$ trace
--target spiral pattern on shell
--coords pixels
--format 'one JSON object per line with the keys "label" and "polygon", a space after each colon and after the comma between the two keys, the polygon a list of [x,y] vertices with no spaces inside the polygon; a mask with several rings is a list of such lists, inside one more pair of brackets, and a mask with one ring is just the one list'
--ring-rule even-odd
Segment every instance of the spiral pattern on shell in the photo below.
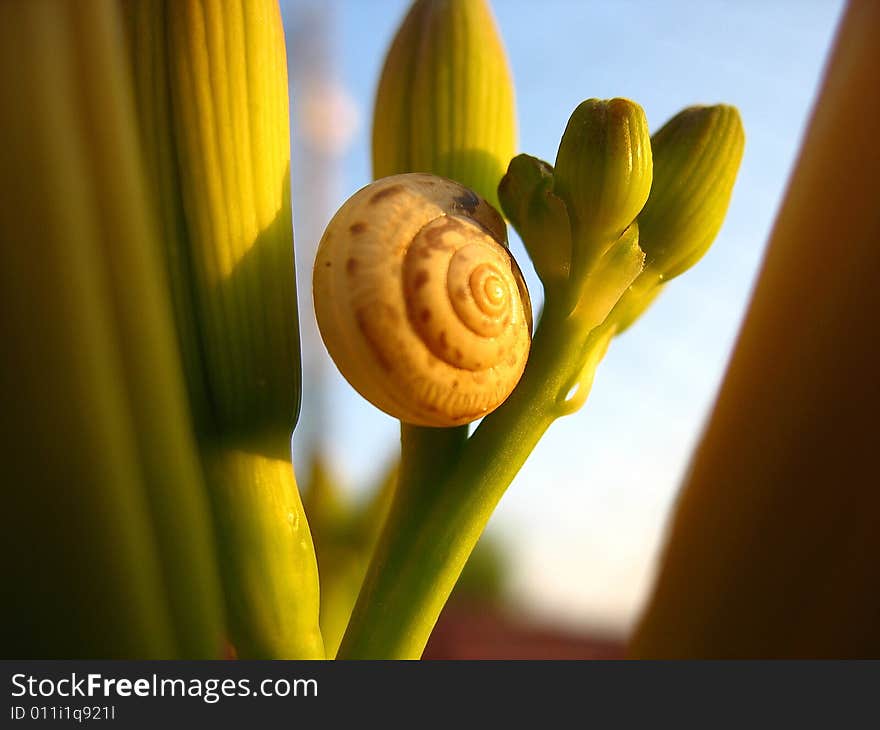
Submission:
{"label": "spiral pattern on shell", "polygon": [[427,174],[413,173],[382,178],[354,194],[333,217],[321,240],[316,257],[313,282],[315,309],[319,328],[330,355],[350,384],[377,407],[407,423],[438,427],[465,424],[488,414],[506,399],[523,373],[531,339],[531,305],[522,275],[506,247],[506,228],[499,214],[475,193],[453,181]]}

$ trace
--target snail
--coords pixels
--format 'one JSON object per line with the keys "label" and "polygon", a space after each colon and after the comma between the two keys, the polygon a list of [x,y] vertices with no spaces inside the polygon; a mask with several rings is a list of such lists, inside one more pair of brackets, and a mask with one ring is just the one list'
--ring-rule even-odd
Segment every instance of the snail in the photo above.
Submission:
{"label": "snail", "polygon": [[329,353],[344,377],[360,394],[384,412],[412,425],[444,427],[466,424],[491,412],[508,397],[523,373],[531,341],[531,304],[522,274],[506,247],[506,227],[499,213],[470,189],[444,178],[418,172],[385,177],[361,189],[345,202],[326,228],[317,251],[313,275],[313,296],[319,329]]}

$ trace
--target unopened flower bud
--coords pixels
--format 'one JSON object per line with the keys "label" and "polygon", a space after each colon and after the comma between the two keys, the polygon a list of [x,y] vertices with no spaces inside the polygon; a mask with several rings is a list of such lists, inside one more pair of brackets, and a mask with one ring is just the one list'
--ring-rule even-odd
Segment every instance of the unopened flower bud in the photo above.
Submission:
{"label": "unopened flower bud", "polygon": [[646,273],[667,281],[693,266],[706,252],[720,229],[728,208],[744,148],[744,133],[739,113],[735,107],[727,105],[690,107],[677,114],[653,135],[654,181],[649,199],[638,218],[640,230],[640,245],[647,254]]}
{"label": "unopened flower bud", "polygon": [[555,169],[555,192],[566,204],[573,231],[574,258],[582,258],[588,266],[599,257],[635,219],[647,200],[652,180],[652,155],[647,122],[642,107],[629,100],[616,98],[611,100],[590,99],[580,104],[571,116],[559,147]]}
{"label": "unopened flower bud", "polygon": [[[299,408],[300,370],[289,175],[290,161],[287,65],[282,23],[277,3],[267,0],[244,3],[243,9],[193,0],[168,4],[164,29],[168,44],[156,50],[155,68],[147,78],[157,88],[168,79],[171,89],[171,100],[162,100],[174,130],[166,136],[175,142],[180,199],[163,201],[181,209],[185,234],[167,239],[167,261],[175,293],[175,315],[188,338],[196,331],[200,368],[187,373],[192,397],[198,432],[227,435],[292,429]],[[166,118],[159,114],[145,116],[145,129],[157,130]],[[149,84],[143,86],[141,108],[147,112],[154,105]],[[164,210],[166,229],[175,232],[171,211]],[[190,368],[198,356],[185,361]],[[185,354],[195,347],[190,340]]]}
{"label": "unopened flower bud", "polygon": [[521,153],[511,161],[507,172],[499,186],[498,194],[504,212],[521,237],[540,279],[545,285],[567,277],[571,259],[571,239],[570,224],[565,205],[553,192],[554,177],[552,167],[542,160]]}
{"label": "unopened flower bud", "polygon": [[399,173],[426,172],[450,178],[474,190],[497,208],[497,186],[515,152],[516,130],[513,84],[505,52],[488,3],[484,0],[416,0],[398,31],[386,58],[376,98],[373,125],[373,174],[376,179]]}

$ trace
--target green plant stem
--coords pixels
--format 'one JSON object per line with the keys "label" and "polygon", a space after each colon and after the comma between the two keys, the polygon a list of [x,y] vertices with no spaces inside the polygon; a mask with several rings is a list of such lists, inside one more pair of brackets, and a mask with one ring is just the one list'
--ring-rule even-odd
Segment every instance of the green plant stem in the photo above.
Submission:
{"label": "green plant stem", "polygon": [[289,440],[284,433],[240,443],[216,442],[203,447],[203,457],[218,527],[219,549],[223,580],[226,585],[227,606],[233,643],[240,658],[277,659],[324,659],[324,649],[319,627],[319,595],[317,567],[312,539],[300,498],[290,458]]}
{"label": "green plant stem", "polygon": [[593,371],[600,358],[589,358],[591,352],[607,348],[607,338],[590,338],[583,322],[565,316],[561,304],[549,300],[534,338],[531,355],[521,381],[508,400],[484,420],[465,444],[456,446],[459,434],[450,435],[446,447],[459,457],[437,477],[431,474],[432,465],[445,463],[442,449],[429,456],[423,450],[426,442],[436,447],[441,438],[436,434],[424,434],[425,429],[403,427],[403,476],[338,656],[345,659],[372,658],[418,659],[447,599],[503,493],[550,424],[565,411],[564,399],[572,381],[583,373],[584,361],[594,360]]}
{"label": "green plant stem", "polygon": [[467,441],[468,427],[462,426],[451,428],[432,428],[417,426],[401,422],[401,463],[398,479],[398,489],[403,489],[403,498],[399,503],[395,500],[395,506],[404,508],[407,515],[413,510],[432,502],[432,491],[430,487],[435,485],[447,476],[458,459]]}

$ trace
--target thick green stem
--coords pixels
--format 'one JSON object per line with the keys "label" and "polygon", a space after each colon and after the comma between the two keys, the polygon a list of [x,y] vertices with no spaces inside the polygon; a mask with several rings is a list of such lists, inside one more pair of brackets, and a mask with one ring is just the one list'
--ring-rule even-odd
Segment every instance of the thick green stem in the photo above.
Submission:
{"label": "thick green stem", "polygon": [[[581,370],[586,358],[585,348],[599,346],[589,341],[583,323],[563,316],[560,309],[550,301],[535,336],[531,355],[522,380],[508,400],[484,420],[464,446],[456,462],[441,473],[439,480],[429,472],[430,461],[420,453],[419,466],[410,471],[421,478],[402,480],[339,653],[339,658],[418,658],[457,579],[503,493],[550,424],[565,411],[564,402],[569,382]],[[404,470],[406,466],[407,438],[419,438],[419,432],[404,430]],[[436,453],[435,463],[443,463],[441,452]]]}
{"label": "thick green stem", "polygon": [[240,658],[279,659],[324,659],[324,650],[318,623],[319,609],[318,573],[312,540],[295,480],[287,438],[274,437],[266,441],[215,444],[203,449],[206,473],[210,484],[220,542],[220,557],[233,643]]}
{"label": "thick green stem", "polygon": [[460,455],[467,441],[468,426],[449,428],[430,428],[401,423],[401,466],[398,478],[398,489],[403,489],[403,499],[395,502],[395,507],[400,506],[404,508],[404,517],[414,510],[429,506],[432,502],[433,491],[431,487],[443,480],[450,472]]}

